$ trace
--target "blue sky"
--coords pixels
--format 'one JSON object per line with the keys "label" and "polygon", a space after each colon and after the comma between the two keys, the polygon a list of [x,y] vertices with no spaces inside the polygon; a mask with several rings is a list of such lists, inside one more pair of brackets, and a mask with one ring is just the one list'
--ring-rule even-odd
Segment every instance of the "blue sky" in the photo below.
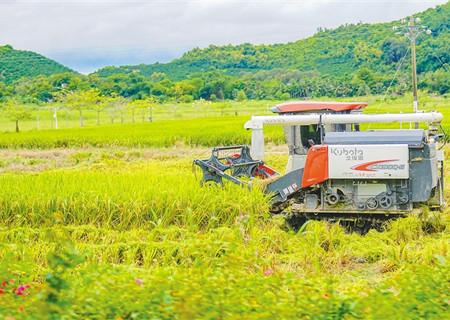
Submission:
{"label": "blue sky", "polygon": [[312,35],[319,27],[336,27],[344,23],[367,22],[380,22],[394,20],[448,1],[445,0],[394,0],[388,1],[365,0],[353,1],[331,0],[249,0],[243,1],[227,0],[28,0],[0,0],[0,44],[10,44],[19,49],[37,51],[83,73],[87,73],[108,65],[122,65],[170,61],[191,48],[208,46],[209,44],[274,43],[293,41]]}

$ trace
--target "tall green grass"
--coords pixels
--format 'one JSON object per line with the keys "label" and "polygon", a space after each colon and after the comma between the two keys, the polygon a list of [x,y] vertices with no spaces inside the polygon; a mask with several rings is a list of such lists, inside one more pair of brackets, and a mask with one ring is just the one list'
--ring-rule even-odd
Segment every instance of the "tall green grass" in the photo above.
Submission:
{"label": "tall green grass", "polygon": [[5,280],[14,279],[17,284],[29,284],[28,296],[17,297],[12,294],[3,295],[0,301],[0,314],[25,319],[46,319],[51,312],[57,318],[85,319],[90,318],[177,318],[181,319],[202,318],[235,318],[258,319],[264,318],[377,319],[446,318],[448,314],[448,294],[449,268],[447,258],[449,248],[448,223],[441,233],[427,234],[416,216],[394,222],[385,233],[372,232],[365,236],[346,233],[338,226],[313,221],[299,234],[288,233],[278,228],[276,220],[267,220],[263,224],[237,219],[231,223],[199,233],[175,226],[164,228],[118,231],[90,226],[57,226],[36,229],[27,227],[0,230],[0,272]]}
{"label": "tall green grass", "polygon": [[[253,114],[269,114],[272,106],[278,103],[277,101],[248,100],[244,102],[230,101],[226,103],[220,102],[200,103],[196,102],[190,103],[179,103],[175,102],[160,104],[154,104],[151,109],[136,109],[133,123],[132,110],[128,109],[118,110],[104,110],[99,115],[99,119],[100,125],[143,123],[149,122],[151,116],[153,122],[168,120],[184,120],[200,118],[226,117],[235,116],[244,116],[248,117]],[[53,108],[45,108],[45,106],[36,106],[31,112],[31,118],[20,122],[20,130],[43,130],[54,129],[55,125]],[[79,114],[78,110],[61,109],[57,111],[58,121],[58,126],[60,129],[79,128]],[[86,107],[83,111],[83,123],[85,127],[97,127],[97,112]],[[0,131],[5,132],[15,132],[15,122],[7,118],[4,113],[0,109]]]}
{"label": "tall green grass", "polygon": [[[189,146],[207,146],[241,144],[245,144],[250,142],[251,133],[243,128],[244,124],[248,119],[243,117],[223,117],[221,118],[210,118],[187,120],[172,120],[141,124],[94,127],[78,129],[69,129],[38,131],[30,131],[19,133],[6,133],[0,134],[0,148],[33,148],[42,149],[49,148],[94,146],[95,147],[116,146],[141,147],[170,147],[180,143]],[[283,137],[281,128],[272,127],[267,130],[266,141],[281,142]]]}
{"label": "tall green grass", "polygon": [[[95,147],[116,146],[139,147],[167,147],[182,144],[190,146],[207,146],[241,144],[249,144],[251,134],[243,128],[245,122],[249,120],[250,116],[221,116],[213,118],[205,118],[201,117],[184,120],[166,120],[149,123],[114,125],[109,125],[94,127],[53,130],[29,131],[18,133],[8,132],[0,134],[0,148],[47,148],[95,146]],[[406,97],[396,100],[380,101],[373,97],[369,98],[373,103],[364,112],[371,113],[386,113],[411,112],[411,105]],[[422,106],[423,111],[437,110],[443,113],[445,118],[442,125],[449,131],[448,119],[450,115],[450,105],[447,98],[426,98]],[[278,144],[283,143],[284,139],[281,127],[266,126],[265,131],[266,141]],[[261,111],[255,110],[254,114],[267,114],[267,104],[263,103],[261,107]],[[392,125],[371,124],[369,128],[395,127]],[[408,128],[408,123],[403,125]]]}
{"label": "tall green grass", "polygon": [[152,228],[137,228],[125,230],[116,230],[105,226],[83,225],[73,224],[69,225],[11,227],[0,229],[1,257],[6,258],[13,256],[18,260],[31,259],[35,265],[46,267],[48,254],[60,250],[61,243],[70,243],[89,263],[122,264],[148,268],[167,266],[178,266],[191,267],[199,263],[209,267],[217,267],[226,264],[230,266],[245,266],[256,272],[257,265],[270,266],[284,272],[293,271],[304,274],[347,272],[356,267],[361,268],[376,264],[380,271],[388,272],[398,270],[409,265],[434,265],[439,257],[445,257],[450,249],[449,222],[441,223],[439,232],[427,232],[422,221],[417,217],[411,217],[392,222],[384,232],[371,231],[368,235],[348,234],[338,225],[331,225],[319,222],[309,222],[301,233],[293,234],[280,229],[277,219],[262,219],[258,213],[257,216],[240,216],[222,222],[213,228],[203,229],[200,233],[189,225],[160,226]]}

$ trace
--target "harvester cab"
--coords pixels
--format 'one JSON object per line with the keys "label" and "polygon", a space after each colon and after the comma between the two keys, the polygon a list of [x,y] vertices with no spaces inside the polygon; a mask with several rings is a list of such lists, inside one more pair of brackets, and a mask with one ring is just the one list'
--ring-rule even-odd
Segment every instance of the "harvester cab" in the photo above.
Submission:
{"label": "harvester cab", "polygon": [[[333,124],[321,125],[319,120],[319,123],[301,125],[297,124],[287,125],[283,127],[286,141],[289,151],[289,156],[286,171],[288,173],[297,169],[303,168],[306,160],[307,152],[311,146],[322,143],[325,132],[336,132],[359,131],[359,124]],[[281,116],[295,115],[328,114],[360,114],[362,108],[366,107],[368,103],[352,102],[354,103],[336,102],[309,102],[292,102],[276,105],[271,110]]]}
{"label": "harvester cab", "polygon": [[[280,104],[272,108],[276,116],[254,116],[243,126],[252,132],[252,145],[214,148],[210,159],[193,161],[204,171],[202,181],[221,183],[225,179],[237,184],[251,187],[253,178],[268,179],[263,190],[271,196],[271,212],[276,213],[284,212],[302,219],[318,219],[378,222],[412,213],[424,205],[434,209],[444,207],[443,185],[444,173],[443,163],[444,155],[439,145],[441,136],[437,130],[443,115],[437,112],[389,114],[361,114],[367,103],[323,102],[300,101]],[[283,126],[289,155],[285,174],[279,174],[264,163],[264,128],[267,124]],[[410,125],[414,122],[429,124],[426,129],[361,130],[360,125],[366,123],[401,123],[400,127]],[[229,152],[221,157],[220,152]]]}

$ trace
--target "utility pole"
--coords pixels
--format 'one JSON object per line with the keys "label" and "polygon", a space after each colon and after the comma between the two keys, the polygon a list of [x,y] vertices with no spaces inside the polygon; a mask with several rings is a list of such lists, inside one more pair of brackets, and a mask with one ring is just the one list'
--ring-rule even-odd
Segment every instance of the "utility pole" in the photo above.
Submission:
{"label": "utility pole", "polygon": [[[417,39],[422,33],[426,33],[429,36],[432,32],[426,26],[420,25],[416,25],[421,22],[420,18],[411,17],[407,20],[402,18],[402,26],[394,26],[393,29],[398,34],[402,34],[410,40],[411,46],[412,77],[413,103],[413,107],[414,113],[419,112],[419,105],[417,87],[417,74],[416,51],[416,43]],[[419,126],[419,124],[415,123],[416,130]]]}
{"label": "utility pole", "polygon": [[409,32],[411,43],[412,68],[412,75],[413,97],[413,109],[415,113],[418,112],[418,104],[417,83],[417,73],[416,52],[416,34],[414,33],[415,27],[416,29],[415,23],[415,19],[411,17],[409,21],[409,28],[410,32]]}

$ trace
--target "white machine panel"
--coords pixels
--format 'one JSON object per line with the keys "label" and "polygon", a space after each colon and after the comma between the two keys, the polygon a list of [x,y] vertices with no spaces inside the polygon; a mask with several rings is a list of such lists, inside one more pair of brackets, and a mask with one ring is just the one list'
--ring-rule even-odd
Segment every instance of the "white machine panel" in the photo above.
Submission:
{"label": "white machine panel", "polygon": [[329,179],[409,179],[409,156],[408,145],[393,145],[328,145]]}

